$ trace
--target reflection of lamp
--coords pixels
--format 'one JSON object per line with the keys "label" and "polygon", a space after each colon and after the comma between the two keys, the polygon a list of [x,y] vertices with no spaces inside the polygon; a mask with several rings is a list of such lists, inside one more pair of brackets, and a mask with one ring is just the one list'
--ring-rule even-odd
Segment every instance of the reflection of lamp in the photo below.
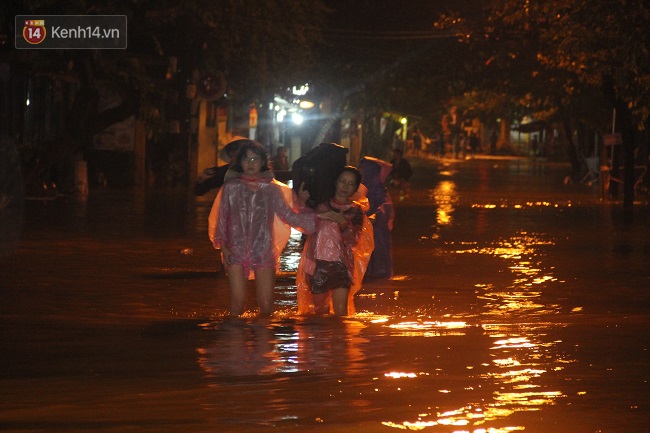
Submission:
{"label": "reflection of lamp", "polygon": [[292,120],[295,124],[300,125],[303,121],[303,116],[297,113],[293,113],[292,116]]}

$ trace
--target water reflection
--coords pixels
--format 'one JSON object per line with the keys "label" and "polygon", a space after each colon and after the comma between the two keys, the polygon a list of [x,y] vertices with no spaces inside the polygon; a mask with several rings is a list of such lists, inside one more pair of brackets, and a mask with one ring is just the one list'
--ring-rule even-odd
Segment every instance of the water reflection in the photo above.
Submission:
{"label": "water reflection", "polygon": [[[383,420],[384,426],[407,430],[421,430],[437,426],[456,426],[465,428],[453,432],[506,432],[524,430],[523,426],[511,424],[508,420],[514,413],[524,411],[537,411],[546,405],[554,405],[556,399],[565,396],[561,390],[550,388],[544,384],[543,376],[547,371],[561,369],[560,362],[567,362],[556,357],[554,346],[561,342],[542,340],[548,328],[536,327],[522,330],[521,326],[514,326],[516,333],[507,325],[491,325],[482,327],[491,344],[486,350],[481,344],[475,346],[475,353],[462,355],[458,359],[463,365],[453,367],[440,360],[436,364],[440,366],[430,371],[391,371],[384,374],[386,378],[402,381],[422,381],[419,387],[430,389],[429,395],[420,397],[420,403],[429,402],[428,411],[414,411],[410,417],[400,413],[401,418]],[[437,323],[436,322],[404,322],[389,324],[390,328],[403,330],[392,335],[412,339],[415,344],[418,337],[445,339],[464,337],[476,340],[476,336],[472,337],[472,327],[461,322]],[[462,366],[466,369],[465,378],[459,371]],[[416,384],[410,388],[419,388]]]}
{"label": "water reflection", "polygon": [[228,318],[202,325],[209,334],[209,344],[198,349],[199,364],[209,377],[219,381],[242,376],[265,376],[304,372],[318,372],[328,375],[344,374],[349,375],[360,369],[359,363],[365,359],[364,345],[369,341],[359,335],[366,326],[363,322],[356,320],[341,320],[335,317],[311,317],[309,318],[268,320],[255,318],[239,319]]}
{"label": "water reflection", "polygon": [[447,226],[453,223],[453,213],[459,200],[455,182],[451,180],[442,180],[429,194],[429,198],[436,203],[437,207],[436,222],[438,226]]}
{"label": "water reflection", "polygon": [[[558,304],[543,302],[543,291],[550,285],[563,284],[554,275],[552,266],[546,265],[545,251],[554,246],[556,242],[546,234],[520,231],[509,237],[482,244],[478,241],[449,243],[451,254],[491,256],[501,262],[496,268],[509,270],[511,276],[498,284],[491,281],[475,285],[476,299],[481,302],[474,311],[466,309],[456,314],[446,314],[444,320],[418,315],[413,311],[405,317],[378,316],[374,317],[366,312],[365,320],[383,327],[385,337],[409,340],[405,346],[414,359],[422,359],[421,363],[415,362],[412,369],[393,369],[383,373],[384,379],[400,382],[399,389],[431,389],[427,394],[412,393],[413,401],[428,402],[427,410],[411,410],[412,414],[388,417],[381,423],[385,426],[403,430],[422,430],[445,426],[458,427],[454,432],[507,432],[524,430],[525,427],[509,421],[516,412],[541,410],[544,406],[555,405],[558,398],[566,397],[565,393],[545,377],[549,372],[561,371],[567,363],[576,362],[569,357],[561,354],[561,341],[548,337],[551,330],[569,325],[557,319],[562,310]],[[426,366],[427,354],[421,354],[413,346],[445,348],[452,351],[456,364],[452,365],[440,354],[445,352],[430,350],[438,358]],[[459,353],[453,342],[458,339],[472,343],[463,354]]]}
{"label": "water reflection", "polygon": [[[516,412],[537,411],[566,395],[545,383],[544,376],[547,372],[562,370],[562,363],[571,362],[557,355],[559,341],[551,341],[546,337],[550,324],[504,324],[486,323],[479,326],[460,320],[440,321],[422,317],[396,317],[363,312],[350,319],[326,318],[275,319],[269,321],[258,319],[225,319],[203,325],[209,342],[198,350],[198,361],[208,381],[219,393],[214,402],[206,404],[206,410],[223,411],[223,397],[232,392],[249,395],[240,388],[261,387],[254,393],[256,411],[252,414],[243,407],[236,409],[251,422],[276,426],[289,420],[303,424],[326,422],[331,411],[354,408],[357,417],[381,411],[383,420],[371,417],[384,426],[405,430],[424,430],[435,426],[460,427],[453,432],[507,432],[525,429],[507,420]],[[300,395],[309,395],[308,401],[300,401]],[[238,389],[228,391],[232,385]]]}
{"label": "water reflection", "polygon": [[198,350],[199,354],[199,364],[209,377],[228,377],[263,375],[271,374],[276,372],[275,363],[279,362],[280,358],[275,347],[275,336],[272,329],[242,320],[225,320],[214,329],[215,335],[212,344]]}
{"label": "water reflection", "polygon": [[535,313],[540,315],[557,313],[560,307],[556,305],[545,305],[536,301],[541,297],[544,284],[557,282],[557,278],[553,274],[551,269],[544,269],[542,262],[543,258],[538,248],[542,246],[552,246],[556,243],[545,234],[521,232],[507,239],[498,240],[485,246],[480,246],[476,243],[472,244],[463,244],[461,248],[455,250],[455,254],[473,254],[493,256],[505,260],[513,276],[512,283],[500,289],[491,283],[478,284],[478,298],[487,301],[484,305],[486,316],[498,316],[518,314],[523,314],[527,315]]}
{"label": "water reflection", "polygon": [[[488,421],[502,421],[517,411],[540,410],[543,405],[554,404],[555,399],[564,395],[561,390],[544,388],[542,377],[548,370],[561,370],[560,363],[568,362],[557,355],[557,345],[562,341],[544,341],[549,327],[563,324],[545,324],[542,318],[559,313],[558,305],[545,305],[540,301],[543,285],[557,281],[550,270],[545,270],[538,247],[553,245],[553,241],[541,234],[521,232],[508,239],[500,240],[483,247],[476,244],[467,248],[466,244],[455,252],[459,254],[477,254],[494,256],[511,263],[507,265],[513,276],[511,283],[501,289],[492,283],[478,284],[477,298],[485,301],[478,319],[489,338],[493,340],[487,355],[489,360],[482,364],[487,370],[475,377],[492,385],[495,390],[492,395],[492,401],[473,402],[456,410],[438,413],[437,420],[416,424],[420,427],[435,425],[474,426],[474,433],[485,431],[493,432],[524,430],[522,426],[492,427],[486,431],[478,426]],[[495,319],[505,319],[511,322],[514,316],[527,319],[513,324],[503,323],[489,323]]]}
{"label": "water reflection", "polygon": [[298,231],[292,228],[288,242],[280,258],[280,272],[288,272],[295,273],[298,267],[302,251],[302,234]]}

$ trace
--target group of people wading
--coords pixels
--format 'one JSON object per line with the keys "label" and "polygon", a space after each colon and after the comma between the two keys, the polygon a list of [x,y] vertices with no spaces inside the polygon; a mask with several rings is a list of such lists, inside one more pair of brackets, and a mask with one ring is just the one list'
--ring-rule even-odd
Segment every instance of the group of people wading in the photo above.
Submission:
{"label": "group of people wading", "polygon": [[219,250],[230,287],[230,316],[241,316],[246,310],[248,281],[254,279],[259,315],[266,316],[273,314],[275,278],[280,256],[289,239],[291,227],[303,233],[304,244],[296,276],[298,314],[332,314],[343,316],[355,313],[353,297],[361,288],[364,278],[390,278],[393,274],[391,247],[391,233],[394,217],[392,202],[384,184],[393,167],[390,163],[371,157],[363,157],[358,168],[345,164],[347,149],[333,143],[323,143],[295,162],[291,171],[294,189],[276,179],[265,148],[259,142],[239,137],[226,146],[223,153],[228,165],[206,170],[197,183],[195,191],[200,196],[212,187],[220,187],[209,215],[209,236],[215,248]]}

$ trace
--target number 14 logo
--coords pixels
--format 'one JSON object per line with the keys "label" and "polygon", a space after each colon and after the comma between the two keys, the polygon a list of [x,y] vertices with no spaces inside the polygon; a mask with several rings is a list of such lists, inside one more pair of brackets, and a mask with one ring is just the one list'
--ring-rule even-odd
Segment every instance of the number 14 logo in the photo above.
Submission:
{"label": "number 14 logo", "polygon": [[23,37],[28,43],[33,44],[37,44],[42,43],[46,36],[46,30],[44,20],[25,20],[24,24],[23,33]]}

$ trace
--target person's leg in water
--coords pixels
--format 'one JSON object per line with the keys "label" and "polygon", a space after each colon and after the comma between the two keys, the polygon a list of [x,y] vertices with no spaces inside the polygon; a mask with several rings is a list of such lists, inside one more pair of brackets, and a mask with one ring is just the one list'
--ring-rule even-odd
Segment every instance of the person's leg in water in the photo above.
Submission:
{"label": "person's leg in water", "polygon": [[243,265],[230,265],[228,269],[228,276],[230,287],[231,304],[230,315],[233,316],[240,316],[244,311],[246,300],[246,292],[247,278],[244,276]]}
{"label": "person's leg in water", "polygon": [[220,249],[217,249],[216,251],[217,255],[217,259],[216,272],[219,273],[223,270],[224,270],[224,265],[222,262],[222,254]]}
{"label": "person's leg in water", "polygon": [[334,313],[339,316],[347,316],[348,312],[348,300],[349,288],[337,288],[332,291],[332,301]]}
{"label": "person's leg in water", "polygon": [[330,299],[334,314],[340,316],[346,316],[347,314],[349,289],[345,288],[336,288],[325,293],[313,294],[314,308],[316,314],[325,315],[330,313]]}
{"label": "person's leg in water", "polygon": [[312,296],[314,304],[314,312],[317,314],[329,314],[330,304],[330,292],[313,294]]}
{"label": "person's leg in water", "polygon": [[271,268],[263,268],[255,270],[257,302],[260,310],[260,316],[268,316],[272,315],[273,311],[275,275],[275,269]]}

